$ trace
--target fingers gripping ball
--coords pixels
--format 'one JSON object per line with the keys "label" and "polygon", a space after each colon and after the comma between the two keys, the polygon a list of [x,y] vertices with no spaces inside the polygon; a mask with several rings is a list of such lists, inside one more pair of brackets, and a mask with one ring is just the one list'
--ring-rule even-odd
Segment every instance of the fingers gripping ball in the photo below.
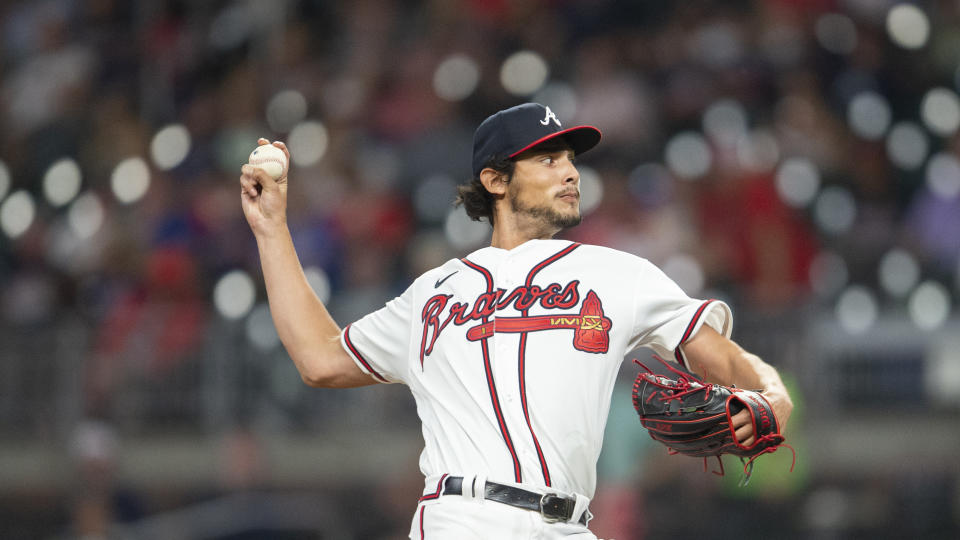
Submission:
{"label": "fingers gripping ball", "polygon": [[287,157],[281,149],[269,144],[265,144],[259,146],[251,152],[248,161],[250,165],[261,168],[275,180],[278,180],[286,175],[288,164]]}

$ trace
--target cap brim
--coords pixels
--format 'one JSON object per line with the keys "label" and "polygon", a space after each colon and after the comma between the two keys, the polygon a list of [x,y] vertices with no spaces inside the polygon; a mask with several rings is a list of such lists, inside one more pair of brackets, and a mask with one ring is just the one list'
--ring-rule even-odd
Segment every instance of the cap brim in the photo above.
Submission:
{"label": "cap brim", "polygon": [[595,127],[586,125],[582,125],[555,132],[534,141],[522,148],[507,156],[512,158],[547,141],[558,138],[563,138],[570,146],[576,155],[580,155],[597,145],[602,136],[600,130]]}

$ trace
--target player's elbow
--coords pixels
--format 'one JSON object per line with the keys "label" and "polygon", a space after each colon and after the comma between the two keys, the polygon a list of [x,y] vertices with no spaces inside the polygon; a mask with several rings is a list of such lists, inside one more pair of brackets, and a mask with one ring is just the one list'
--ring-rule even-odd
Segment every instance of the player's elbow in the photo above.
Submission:
{"label": "player's elbow", "polygon": [[307,364],[297,363],[302,381],[308,386],[314,388],[329,388],[338,386],[336,383],[337,377],[336,373],[332,370],[324,366],[311,366]]}
{"label": "player's elbow", "polygon": [[327,387],[328,381],[329,379],[318,373],[301,370],[300,373],[303,383],[312,388],[322,388]]}
{"label": "player's elbow", "polygon": [[302,381],[308,386],[315,388],[347,388],[366,385],[374,383],[369,376],[359,369],[349,356],[340,349],[332,353],[327,354],[293,357],[294,361],[301,376]]}

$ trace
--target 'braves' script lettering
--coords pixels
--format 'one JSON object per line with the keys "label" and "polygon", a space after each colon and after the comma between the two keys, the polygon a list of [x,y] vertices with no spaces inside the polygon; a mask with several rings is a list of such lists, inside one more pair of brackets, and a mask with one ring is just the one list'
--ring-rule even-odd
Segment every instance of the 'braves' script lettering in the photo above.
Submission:
{"label": "'braves' script lettering", "polygon": [[574,280],[563,286],[555,282],[541,288],[539,285],[519,286],[508,293],[505,289],[482,293],[472,302],[450,302],[452,295],[440,294],[431,297],[424,305],[421,315],[423,323],[423,332],[420,350],[421,366],[425,356],[430,354],[439,336],[451,321],[458,326],[474,321],[485,321],[497,311],[511,306],[522,313],[538,303],[543,309],[567,309],[577,305],[580,300],[578,288],[579,280]]}

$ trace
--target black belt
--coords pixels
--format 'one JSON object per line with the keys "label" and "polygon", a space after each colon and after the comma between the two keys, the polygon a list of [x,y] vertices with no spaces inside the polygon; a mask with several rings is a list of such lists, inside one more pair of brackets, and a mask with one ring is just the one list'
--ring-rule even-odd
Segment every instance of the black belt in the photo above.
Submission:
{"label": "black belt", "polygon": [[[485,485],[484,495],[485,499],[540,513],[546,522],[569,522],[575,509],[576,499],[562,496],[551,493],[541,494],[514,487],[487,481]],[[462,489],[463,477],[449,476],[444,482],[443,495],[462,495]],[[578,522],[584,526],[587,522],[587,513],[585,509]]]}

